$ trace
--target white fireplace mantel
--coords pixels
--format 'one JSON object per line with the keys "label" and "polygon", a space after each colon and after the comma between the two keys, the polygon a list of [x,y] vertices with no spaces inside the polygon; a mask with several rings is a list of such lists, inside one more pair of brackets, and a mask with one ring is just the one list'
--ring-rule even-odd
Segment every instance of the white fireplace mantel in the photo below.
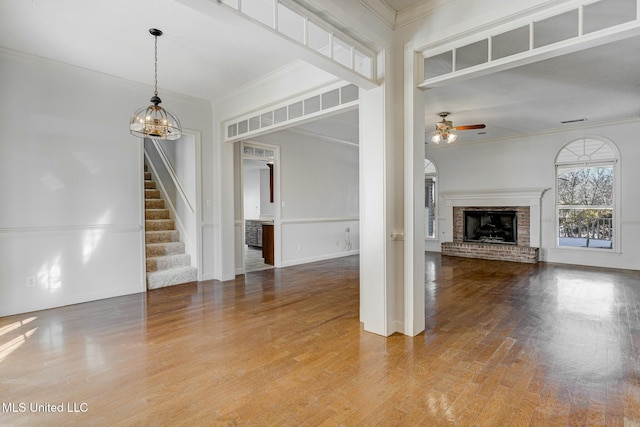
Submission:
{"label": "white fireplace mantel", "polygon": [[491,207],[526,206],[530,207],[530,246],[535,247],[540,247],[541,231],[541,201],[543,194],[550,188],[522,188],[518,189],[473,190],[440,192],[440,196],[444,199],[445,211],[445,223],[443,241],[448,242],[453,241],[453,207]]}

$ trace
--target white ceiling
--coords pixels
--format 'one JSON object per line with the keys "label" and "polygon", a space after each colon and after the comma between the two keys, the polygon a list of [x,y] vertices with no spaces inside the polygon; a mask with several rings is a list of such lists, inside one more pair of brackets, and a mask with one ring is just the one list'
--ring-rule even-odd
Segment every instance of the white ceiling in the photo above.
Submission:
{"label": "white ceiling", "polygon": [[[458,141],[475,141],[566,128],[577,124],[561,124],[560,121],[588,119],[581,125],[637,118],[640,113],[640,58],[640,38],[634,38],[570,54],[510,70],[472,79],[452,85],[425,91],[425,123],[434,123],[440,119],[436,114],[442,111],[452,112],[448,119],[453,121],[454,126],[484,123],[487,127],[480,131],[460,131]],[[427,124],[427,131],[432,131],[435,126]]]}
{"label": "white ceiling", "polygon": [[[0,0],[0,46],[55,60],[145,84],[153,85],[153,37],[147,32],[150,27],[160,28],[166,34],[158,39],[160,97],[165,89],[210,100],[215,99],[298,60],[281,38],[250,23],[215,2],[194,0],[110,0]],[[450,111],[454,125],[485,123],[484,136],[472,130],[461,133],[459,141],[472,141],[561,128],[560,121],[586,118],[592,123],[637,117],[640,111],[640,37],[522,67],[436,89],[425,91],[425,129],[431,132],[439,111]],[[357,142],[357,113],[352,112],[302,126],[306,131],[345,141]],[[421,1],[401,0],[385,0],[397,11]],[[203,11],[197,11],[185,4],[207,4]]]}
{"label": "white ceiling", "polygon": [[214,99],[280,68],[296,60],[286,43],[279,37],[254,25],[212,1],[204,14],[175,0],[1,0],[0,5],[0,46],[146,84],[153,85],[153,38],[148,32],[148,28],[160,28],[165,34],[158,39],[159,92],[169,90],[201,98]]}
{"label": "white ceiling", "polygon": [[358,144],[359,140],[358,119],[358,110],[354,109],[349,111],[297,126],[297,129],[301,130],[313,135],[319,135],[338,142],[344,142],[354,144]]}

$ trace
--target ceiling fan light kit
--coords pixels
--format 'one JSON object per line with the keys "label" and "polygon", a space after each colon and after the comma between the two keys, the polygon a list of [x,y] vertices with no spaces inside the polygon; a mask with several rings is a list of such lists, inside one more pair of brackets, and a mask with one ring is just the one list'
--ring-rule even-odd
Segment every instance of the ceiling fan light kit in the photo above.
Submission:
{"label": "ceiling fan light kit", "polygon": [[148,31],[154,37],[155,43],[155,72],[154,95],[150,100],[152,105],[138,109],[133,115],[130,121],[130,133],[135,136],[143,138],[148,138],[166,140],[178,140],[182,135],[181,125],[177,117],[170,112],[159,105],[162,102],[158,95],[157,84],[157,38],[164,33],[160,30],[152,28]]}
{"label": "ceiling fan light kit", "polygon": [[484,124],[468,125],[454,127],[451,121],[445,119],[451,113],[447,112],[442,112],[437,115],[443,119],[435,124],[435,130],[430,140],[435,144],[440,144],[441,142],[452,143],[456,141],[458,136],[456,131],[460,131],[478,129],[483,129],[486,127]]}
{"label": "ceiling fan light kit", "polygon": [[432,136],[431,141],[436,144],[440,144],[442,142],[449,143],[453,143],[457,139],[457,135],[454,131],[451,131],[447,132],[438,132]]}

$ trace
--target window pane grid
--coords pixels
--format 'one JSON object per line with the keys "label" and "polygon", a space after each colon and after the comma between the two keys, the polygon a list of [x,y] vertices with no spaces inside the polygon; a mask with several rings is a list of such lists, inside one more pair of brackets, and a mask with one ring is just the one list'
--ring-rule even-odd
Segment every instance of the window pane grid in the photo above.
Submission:
{"label": "window pane grid", "polygon": [[286,5],[277,0],[221,0],[220,2],[238,11],[242,14],[275,31],[350,69],[354,72],[370,81],[373,79],[376,54],[353,38],[345,34],[338,36],[337,29],[332,29],[332,25],[320,17],[316,17],[302,6],[292,4]]}
{"label": "window pane grid", "polygon": [[305,99],[297,101],[275,108],[269,108],[250,118],[236,119],[225,123],[227,130],[225,140],[231,139],[249,132],[255,132],[264,128],[283,124],[289,121],[295,121],[307,116],[339,109],[341,107],[358,101],[359,97],[359,88],[352,84],[328,90]]}
{"label": "window pane grid", "polygon": [[613,205],[566,205],[560,204],[558,209],[572,209],[576,210],[580,209],[584,210],[595,209],[613,209]]}
{"label": "window pane grid", "polygon": [[425,183],[425,214],[424,218],[425,234],[425,239],[435,239],[437,232],[437,209],[436,205],[437,199],[437,175],[435,165],[428,159],[424,159]]}
{"label": "window pane grid", "polygon": [[[557,243],[559,247],[574,247],[604,249],[613,249],[615,225],[614,212],[614,167],[616,160],[613,148],[603,141],[592,139],[581,139],[565,145],[556,158],[556,193]],[[610,158],[610,162],[603,162],[602,158]]]}
{"label": "window pane grid", "polygon": [[605,249],[611,249],[613,236],[613,209],[559,209],[558,213],[559,225],[559,233],[558,237],[560,246],[581,247],[585,247]]}
{"label": "window pane grid", "polygon": [[[469,63],[463,57],[460,64],[456,64],[458,58],[455,52],[465,49],[470,50],[473,57],[473,63],[483,57],[487,50],[492,54],[487,63],[491,64],[497,60],[517,61],[523,57],[531,57],[557,43],[574,44],[584,41],[598,32],[607,29],[612,32],[625,32],[623,25],[639,21],[638,0],[583,0],[575,2],[563,2],[567,5],[556,8],[553,16],[547,16],[547,12],[534,13],[516,28],[499,25],[495,27],[490,36],[483,32],[479,33],[474,42],[464,38],[445,47],[437,46],[433,50],[423,52],[424,60],[424,72],[421,87],[430,87],[433,82],[428,81],[437,78],[438,84],[449,75],[468,67]],[[519,54],[520,58],[508,58]],[[489,49],[485,49],[484,44],[488,44]],[[437,51],[447,49],[444,53]]]}

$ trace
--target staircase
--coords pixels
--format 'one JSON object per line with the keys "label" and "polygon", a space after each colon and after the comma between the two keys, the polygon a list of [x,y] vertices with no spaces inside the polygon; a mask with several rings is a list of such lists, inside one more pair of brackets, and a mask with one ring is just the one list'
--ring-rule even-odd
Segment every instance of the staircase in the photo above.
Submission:
{"label": "staircase", "polygon": [[161,198],[160,190],[156,189],[156,182],[152,180],[151,173],[147,171],[147,166],[145,163],[144,169],[145,203],[145,229],[147,288],[152,289],[197,281],[197,269],[190,264],[190,255],[185,253],[185,244],[179,240],[179,233],[175,228],[174,220],[170,218],[169,210],[165,208],[165,201]]}

